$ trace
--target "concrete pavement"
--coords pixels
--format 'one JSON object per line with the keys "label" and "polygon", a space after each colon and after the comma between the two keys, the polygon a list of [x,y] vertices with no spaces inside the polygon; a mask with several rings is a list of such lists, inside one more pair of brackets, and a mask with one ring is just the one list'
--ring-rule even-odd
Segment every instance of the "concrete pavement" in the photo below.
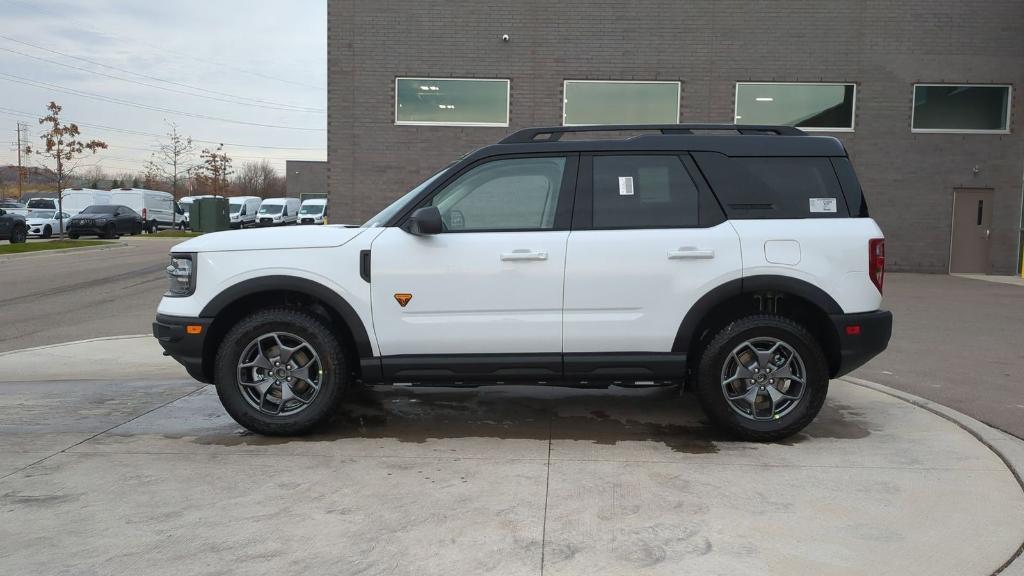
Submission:
{"label": "concrete pavement", "polygon": [[99,337],[149,332],[158,302],[166,288],[165,269],[169,248],[183,240],[178,238],[123,237],[125,246],[102,250],[88,250],[50,254],[43,252],[4,258],[0,263],[0,346],[0,352],[42,345]]}
{"label": "concrete pavement", "polygon": [[[263,574],[296,573],[379,574],[796,574],[991,575],[1011,559],[1024,541],[1024,491],[1006,462],[986,444],[1015,455],[1024,442],[920,399],[835,380],[824,411],[805,432],[784,443],[763,445],[730,441],[707,427],[692,398],[664,390],[574,390],[533,387],[499,387],[463,390],[378,387],[354,396],[331,424],[307,438],[266,438],[245,433],[223,411],[212,388],[180,377],[157,355],[152,366],[135,365],[127,372],[65,374],[66,381],[0,382],[0,574]],[[0,356],[0,362],[40,367],[58,349],[72,366],[103,354],[102,347],[146,355],[146,338],[87,343]],[[1002,574],[1024,575],[1019,561]]]}

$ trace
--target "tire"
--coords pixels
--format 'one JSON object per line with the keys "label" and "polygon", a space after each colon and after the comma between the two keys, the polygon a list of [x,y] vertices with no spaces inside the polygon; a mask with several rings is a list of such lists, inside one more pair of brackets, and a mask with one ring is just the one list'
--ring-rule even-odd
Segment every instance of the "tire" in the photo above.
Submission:
{"label": "tire", "polygon": [[45,239],[50,239],[52,236],[52,230],[51,226],[47,225],[44,229],[42,234],[42,238]]}
{"label": "tire", "polygon": [[[236,422],[251,431],[269,436],[301,435],[332,417],[350,381],[346,358],[338,341],[330,327],[318,317],[302,310],[291,308],[270,308],[257,311],[242,319],[224,335],[216,356],[214,370],[214,382],[223,406]],[[302,351],[305,359],[312,357],[308,352],[313,350],[321,371],[319,388],[315,393],[307,394],[308,403],[274,401],[282,398],[283,384],[271,384],[264,395],[260,395],[260,387],[240,385],[240,365],[245,360],[252,359],[252,347],[255,343],[260,354],[265,350],[268,362],[274,362],[275,338],[266,336],[276,333],[286,346],[293,346],[295,337],[304,341],[309,347],[298,347],[295,356]],[[250,372],[244,372],[246,378],[255,383],[271,373],[261,368],[247,368]],[[292,413],[277,415],[272,413],[274,408]],[[289,386],[290,393],[299,397],[295,390]],[[312,374],[315,370],[307,365],[307,370]]]}
{"label": "tire", "polygon": [[117,236],[116,228],[115,224],[111,223],[106,226],[102,235],[102,238],[107,239],[115,239]]}
{"label": "tire", "polygon": [[[765,442],[782,440],[800,431],[814,419],[822,408],[828,390],[829,378],[828,365],[820,345],[805,327],[785,317],[765,314],[742,318],[727,325],[712,338],[700,355],[695,391],[706,414],[715,425],[743,440]],[[757,367],[758,374],[748,370],[751,378],[736,378],[730,389],[724,381],[741,374],[740,359],[752,358],[750,366],[759,366],[755,350],[776,350],[767,371]],[[798,379],[778,378],[779,384],[774,384],[773,374],[782,374],[788,368],[794,376],[803,376],[804,386],[799,386]],[[778,402],[769,403],[774,393],[778,395],[783,391],[799,398],[794,401],[783,395]],[[735,390],[733,402],[726,397],[726,389]],[[753,394],[754,403],[738,397]]]}
{"label": "tire", "polygon": [[27,240],[27,231],[26,227],[22,226],[18,226],[13,229],[9,238],[9,244],[16,244],[25,243]]}
{"label": "tire", "polygon": [[68,237],[73,240],[77,240],[79,238],[79,234],[75,233],[68,233]]}

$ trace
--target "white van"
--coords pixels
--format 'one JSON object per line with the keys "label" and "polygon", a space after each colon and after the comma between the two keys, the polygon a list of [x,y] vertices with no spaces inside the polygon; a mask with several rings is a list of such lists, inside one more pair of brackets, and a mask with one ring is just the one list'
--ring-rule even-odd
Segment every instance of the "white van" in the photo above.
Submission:
{"label": "white van", "polygon": [[229,204],[230,224],[231,228],[243,228],[255,226],[258,212],[262,201],[261,197],[251,196],[239,196],[237,197],[229,197]]}
{"label": "white van", "polygon": [[[107,191],[84,188],[66,188],[61,192],[63,212],[71,216],[76,215],[88,206],[97,205],[111,205],[111,193]],[[58,200],[54,198],[33,198],[28,201],[27,208],[31,210],[37,210],[58,211]]]}
{"label": "white van", "polygon": [[144,229],[148,232],[156,232],[162,227],[169,228],[173,226],[176,219],[173,195],[171,193],[137,188],[120,188],[111,191],[111,205],[123,205],[133,209],[143,217]]}
{"label": "white van", "polygon": [[299,224],[304,224],[323,225],[325,220],[327,199],[321,198],[316,198],[303,201],[299,210]]}
{"label": "white van", "polygon": [[257,226],[277,226],[297,223],[298,214],[301,203],[299,198],[270,198],[262,201],[258,214]]}

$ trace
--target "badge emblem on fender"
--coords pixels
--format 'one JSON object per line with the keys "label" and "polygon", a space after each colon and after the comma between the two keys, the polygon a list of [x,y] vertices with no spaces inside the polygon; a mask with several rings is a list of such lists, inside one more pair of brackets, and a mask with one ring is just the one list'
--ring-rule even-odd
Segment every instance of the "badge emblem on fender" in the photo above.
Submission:
{"label": "badge emblem on fender", "polygon": [[412,294],[406,293],[397,293],[393,295],[395,299],[400,305],[403,309],[409,302],[412,298]]}

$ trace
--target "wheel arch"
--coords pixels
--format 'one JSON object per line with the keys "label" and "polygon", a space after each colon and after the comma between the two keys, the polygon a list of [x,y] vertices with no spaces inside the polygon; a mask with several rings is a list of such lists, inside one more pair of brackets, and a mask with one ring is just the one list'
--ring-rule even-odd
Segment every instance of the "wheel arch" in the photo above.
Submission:
{"label": "wheel arch", "polygon": [[772,275],[757,275],[729,281],[709,291],[692,306],[680,324],[671,351],[686,353],[689,366],[696,366],[704,343],[714,336],[718,329],[730,322],[749,314],[769,312],[789,318],[802,324],[820,341],[829,366],[830,374],[834,376],[838,371],[841,359],[839,337],[828,315],[844,313],[841,306],[824,290],[805,281],[792,277]]}
{"label": "wheel arch", "polygon": [[353,307],[344,297],[324,285],[305,278],[283,275],[276,275],[250,279],[231,286],[210,300],[202,310],[199,316],[213,319],[204,343],[203,360],[203,371],[211,374],[215,355],[224,334],[244,316],[250,312],[259,308],[282,305],[308,308],[326,318],[336,329],[343,348],[354,360],[352,367],[355,372],[359,370],[359,359],[373,358],[373,353],[369,336],[365,326]]}

